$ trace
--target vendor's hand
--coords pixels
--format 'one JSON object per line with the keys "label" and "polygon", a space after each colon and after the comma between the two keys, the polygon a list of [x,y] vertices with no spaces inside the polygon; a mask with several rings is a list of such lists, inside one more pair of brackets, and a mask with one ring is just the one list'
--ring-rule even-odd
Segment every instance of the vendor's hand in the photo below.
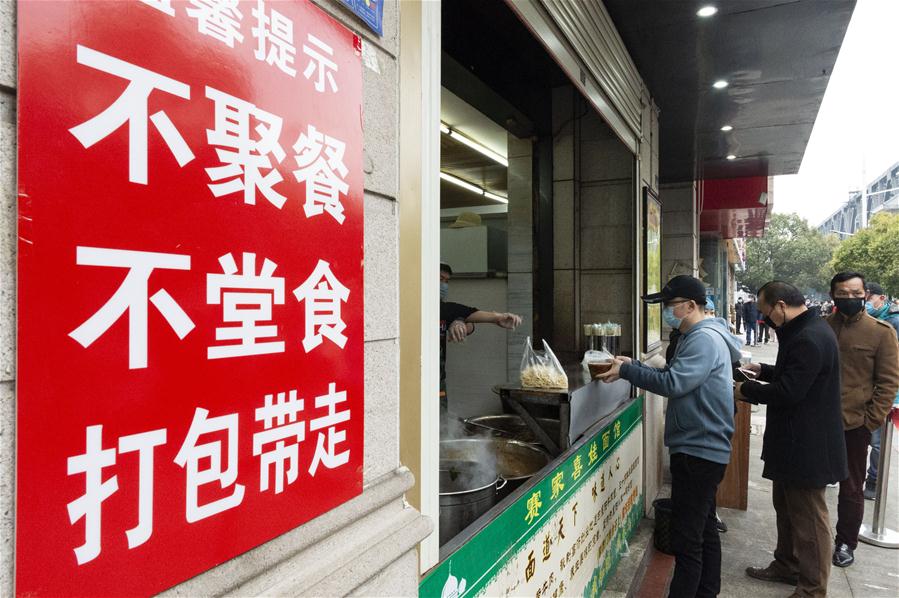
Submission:
{"label": "vendor's hand", "polygon": [[750,371],[754,373],[758,376],[761,372],[762,366],[758,363],[753,363],[751,362],[747,364],[740,367],[742,369]]}
{"label": "vendor's hand", "polygon": [[454,320],[449,326],[447,332],[447,340],[451,342],[463,342],[467,334],[467,327],[464,321],[460,320]]}
{"label": "vendor's hand", "polygon": [[495,323],[500,327],[511,330],[514,329],[520,325],[522,321],[521,317],[515,314],[509,313],[499,313]]}
{"label": "vendor's hand", "polygon": [[618,357],[612,359],[612,366],[606,373],[600,374],[596,378],[606,383],[614,382],[620,379],[619,375],[621,366],[624,362]]}

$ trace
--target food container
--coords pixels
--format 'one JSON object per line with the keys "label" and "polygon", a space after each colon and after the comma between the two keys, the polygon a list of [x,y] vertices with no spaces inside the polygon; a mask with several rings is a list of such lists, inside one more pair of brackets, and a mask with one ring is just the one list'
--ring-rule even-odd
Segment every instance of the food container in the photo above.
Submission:
{"label": "food container", "polygon": [[598,376],[607,372],[610,370],[613,364],[612,360],[602,360],[604,361],[592,362],[588,362],[588,368],[592,379],[596,380]]}

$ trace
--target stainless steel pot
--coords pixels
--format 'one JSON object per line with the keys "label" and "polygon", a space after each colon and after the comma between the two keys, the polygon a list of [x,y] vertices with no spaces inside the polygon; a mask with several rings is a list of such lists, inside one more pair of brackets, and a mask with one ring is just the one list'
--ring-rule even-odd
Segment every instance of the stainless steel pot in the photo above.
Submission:
{"label": "stainless steel pot", "polygon": [[499,494],[498,501],[502,499],[544,467],[551,461],[550,456],[538,447],[522,442],[501,438],[466,438],[462,439],[442,441],[440,445],[440,460],[475,462],[483,469],[491,470],[508,482]]}
{"label": "stainless steel pot", "polygon": [[439,477],[439,540],[441,547],[493,506],[497,501],[498,493],[507,483],[490,468],[484,468],[482,463],[475,461],[445,459],[441,458]]}
{"label": "stainless steel pot", "polygon": [[[540,445],[541,443],[520,416],[511,414],[492,415],[469,418],[465,420],[466,431],[472,434],[484,433],[486,431],[490,432],[493,436],[512,439],[530,444]],[[558,439],[560,424],[559,419],[537,418],[537,422],[545,429],[551,438]]]}

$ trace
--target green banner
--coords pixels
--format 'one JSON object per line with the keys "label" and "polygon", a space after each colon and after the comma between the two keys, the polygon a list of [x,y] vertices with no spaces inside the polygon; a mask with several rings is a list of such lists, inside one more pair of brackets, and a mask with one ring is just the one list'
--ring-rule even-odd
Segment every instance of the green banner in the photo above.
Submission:
{"label": "green banner", "polygon": [[547,597],[574,593],[594,596],[601,592],[619,559],[622,548],[643,514],[642,478],[642,417],[643,399],[641,395],[598,432],[458,550],[427,574],[420,584],[420,596],[433,597],[521,594]]}

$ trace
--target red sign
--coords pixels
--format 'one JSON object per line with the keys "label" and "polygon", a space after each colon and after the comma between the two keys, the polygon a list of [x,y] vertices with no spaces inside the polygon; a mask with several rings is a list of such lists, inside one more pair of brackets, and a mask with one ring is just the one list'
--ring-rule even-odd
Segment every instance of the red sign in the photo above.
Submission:
{"label": "red sign", "polygon": [[113,2],[19,2],[19,247],[16,591],[28,595],[133,595],[159,592],[290,530],[361,493],[363,452],[363,208],[361,62],[354,35],[309,2],[124,0]]}

